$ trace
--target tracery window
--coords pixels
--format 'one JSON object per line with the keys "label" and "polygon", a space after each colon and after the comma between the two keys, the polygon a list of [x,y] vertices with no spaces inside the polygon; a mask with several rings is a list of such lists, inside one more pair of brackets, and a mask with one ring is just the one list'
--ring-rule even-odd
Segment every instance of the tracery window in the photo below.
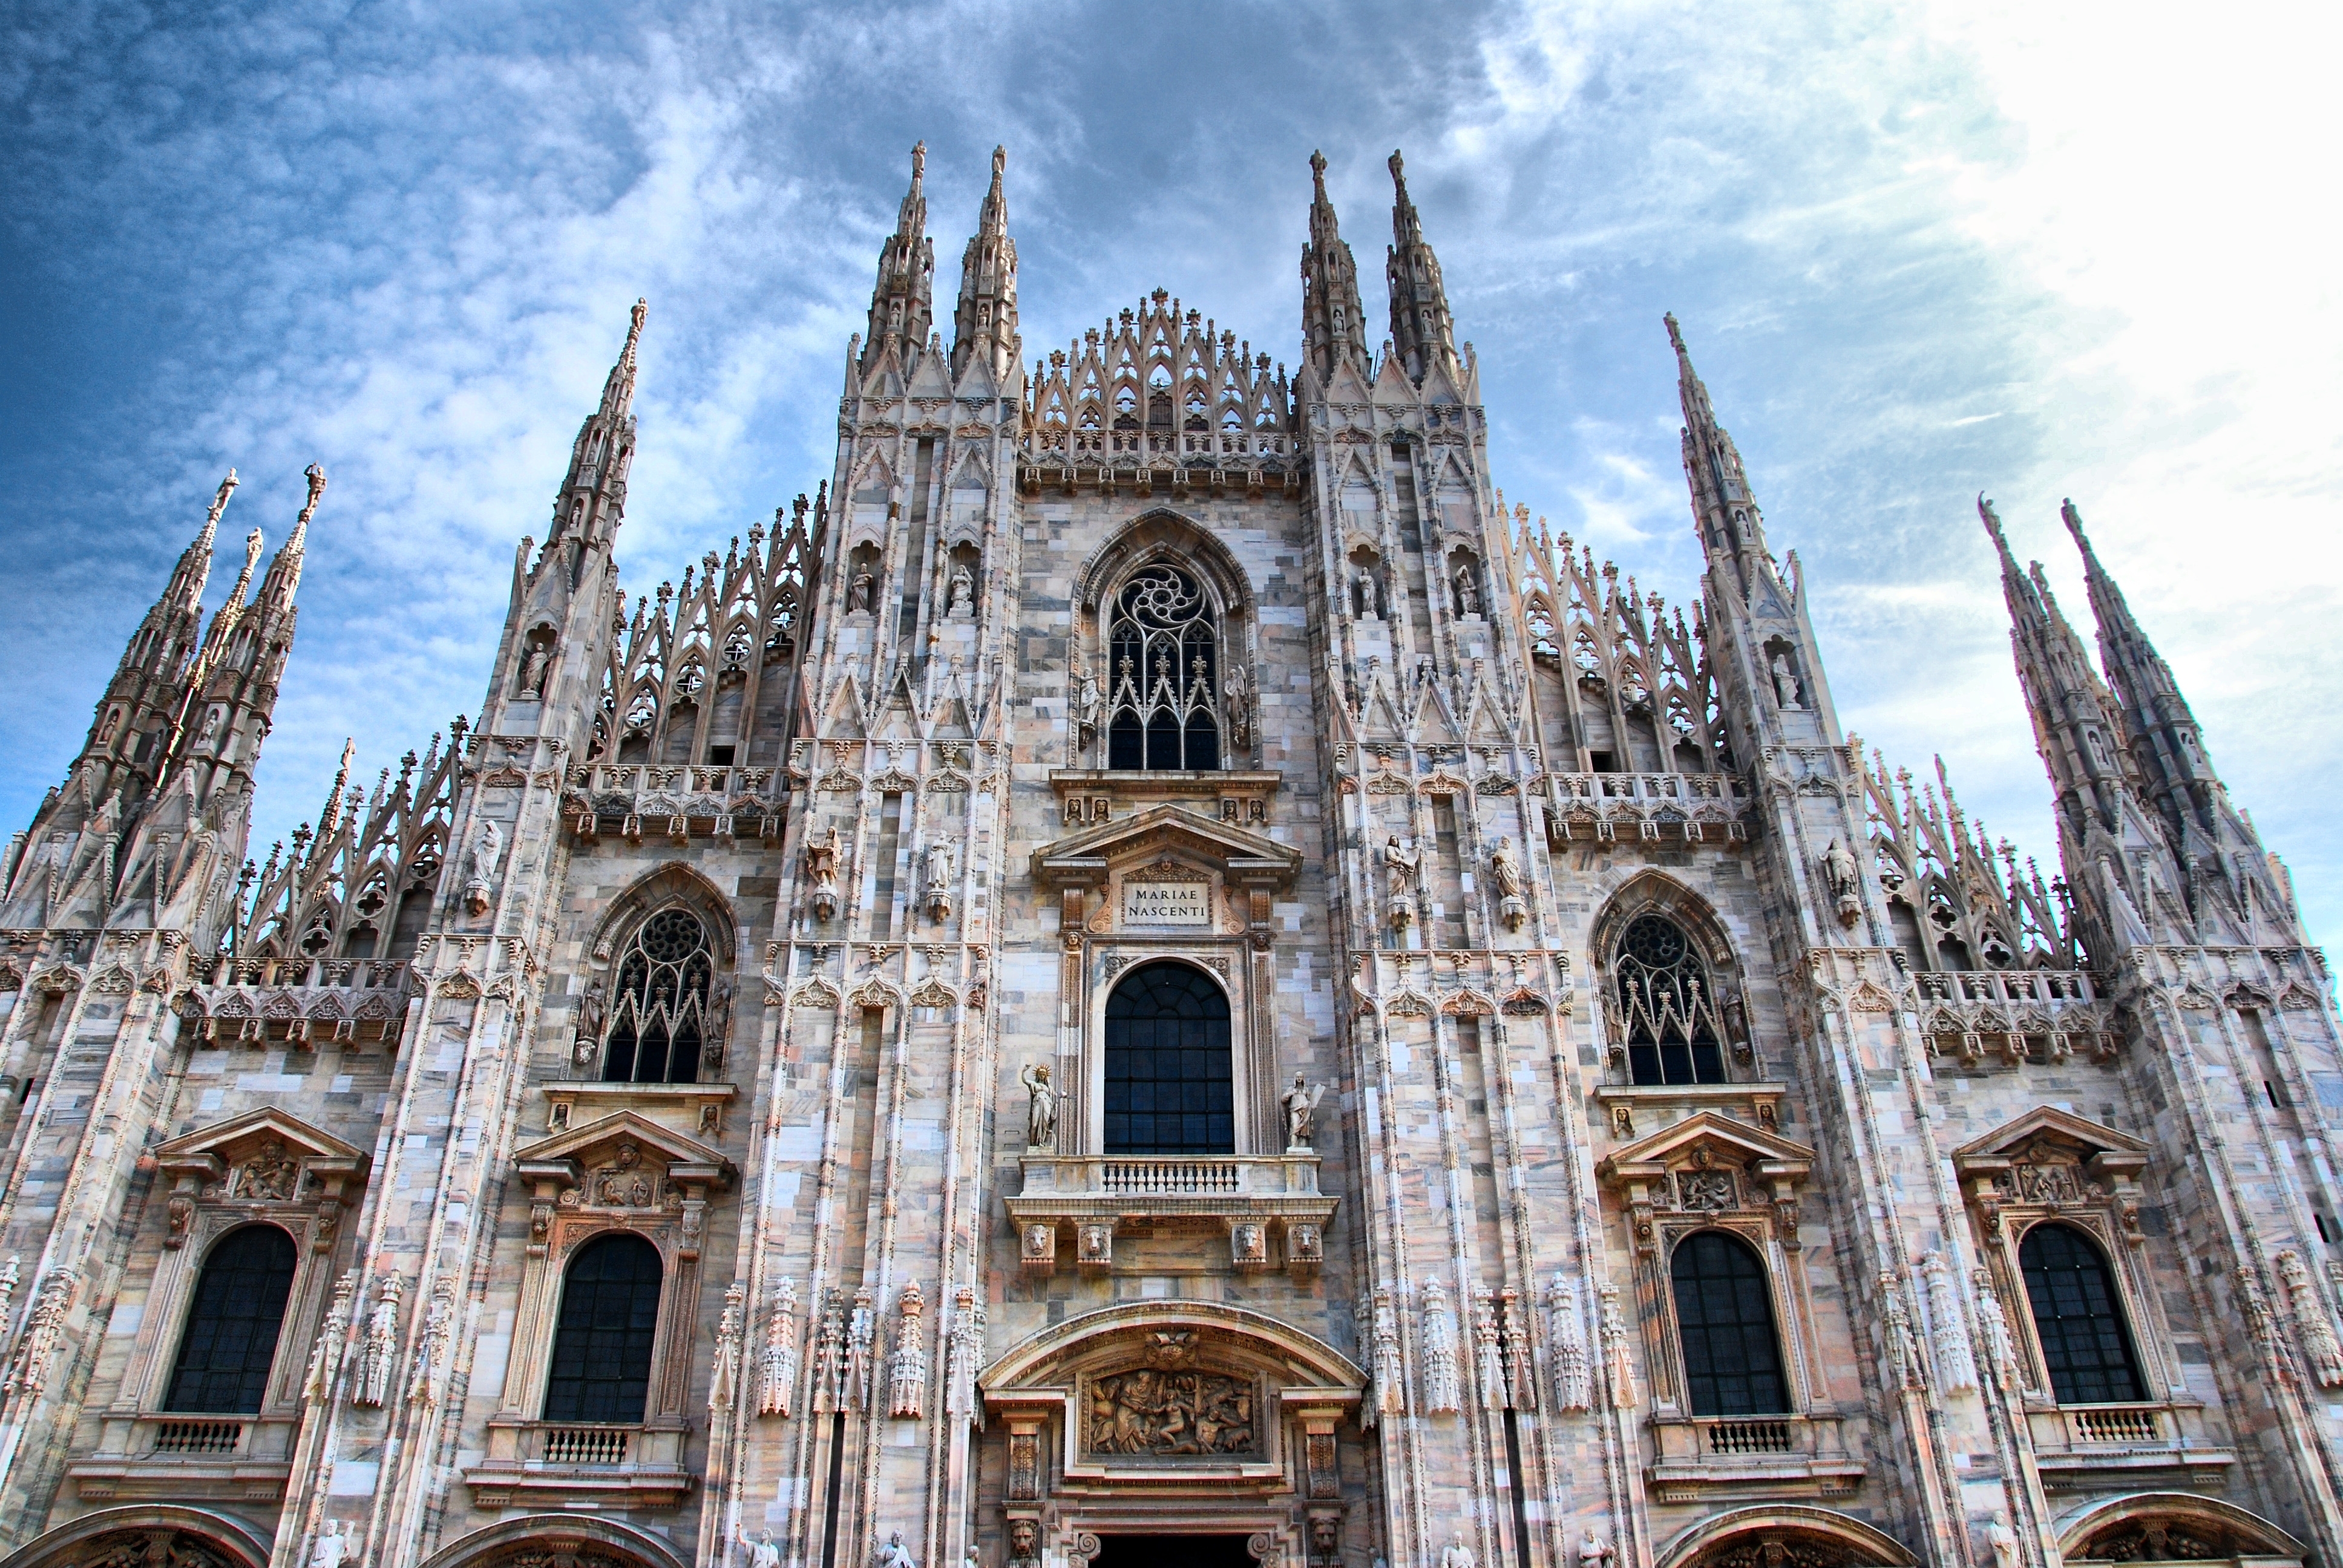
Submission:
{"label": "tracery window", "polygon": [[1621,937],[1614,958],[1617,996],[1632,1082],[1640,1085],[1725,1082],[1724,1036],[1713,986],[1684,930],[1667,918],[1648,912],[1633,919]]}
{"label": "tracery window", "polygon": [[641,1236],[621,1231],[600,1236],[581,1247],[567,1269],[548,1372],[543,1420],[629,1424],[643,1421],[652,1364],[663,1271],[659,1250]]}
{"label": "tracery window", "polygon": [[708,930],[699,918],[685,909],[669,907],[650,916],[629,940],[618,967],[604,1057],[604,1080],[619,1082],[694,1082],[707,1025],[708,1000],[714,970]]}
{"label": "tracery window", "polygon": [[1108,767],[1112,769],[1215,769],[1221,766],[1220,651],[1218,620],[1213,605],[1194,577],[1177,567],[1157,562],[1134,571],[1114,596],[1109,637],[1109,661],[1111,683]]}
{"label": "tracery window", "polygon": [[176,1412],[253,1415],[259,1413],[275,1358],[297,1261],[297,1249],[291,1237],[277,1225],[261,1223],[239,1227],[224,1236],[206,1259],[187,1316],[164,1408]]}
{"label": "tracery window", "polygon": [[2129,1336],[2117,1304],[2114,1280],[2099,1251],[2077,1227],[2042,1222],[2026,1232],[2018,1254],[2037,1336],[2056,1398],[2060,1404],[2132,1403],[2147,1397]]}
{"label": "tracery window", "polygon": [[1769,1281],[1763,1264],[1749,1244],[1722,1231],[1707,1230],[1683,1238],[1671,1260],[1671,1282],[1682,1347],[1688,1402],[1693,1413],[1701,1417],[1789,1413]]}
{"label": "tracery window", "polygon": [[1103,1151],[1110,1154],[1229,1154],[1235,1153],[1231,1015],[1227,996],[1202,971],[1187,964],[1163,960],[1135,969],[1118,984],[1107,1002],[1104,1033]]}

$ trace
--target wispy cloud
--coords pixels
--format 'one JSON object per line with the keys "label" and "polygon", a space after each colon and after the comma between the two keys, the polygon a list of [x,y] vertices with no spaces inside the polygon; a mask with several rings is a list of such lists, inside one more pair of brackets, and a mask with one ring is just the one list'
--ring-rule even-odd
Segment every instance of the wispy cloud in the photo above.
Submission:
{"label": "wispy cloud", "polygon": [[1504,489],[1679,601],[1694,588],[1661,311],[1674,307],[1754,471],[1776,543],[1802,552],[1847,721],[1900,761],[1942,751],[1973,811],[2046,852],[2047,797],[2016,699],[1991,560],[1969,508],[1982,487],[2080,608],[2056,505],[2071,493],[2197,701],[2232,787],[2296,869],[2319,930],[2343,930],[2343,872],[2311,788],[2343,758],[2325,694],[2343,669],[2343,554],[2328,547],[2343,458],[2332,411],[2343,330],[2317,189],[2339,113],[2317,72],[2337,43],[2333,17],[2237,7],[2188,29],[2107,28],[2099,12],[2048,5],[1603,4],[1428,13],[1415,5],[1188,7],[1177,15],[1084,6],[492,5],[391,10],[297,0],[224,13],[27,0],[0,35],[7,376],[0,379],[13,637],[0,640],[0,678],[25,697],[0,717],[0,822],[21,823],[62,769],[106,673],[229,462],[246,477],[230,520],[282,536],[313,457],[334,474],[312,554],[300,645],[263,767],[263,843],[313,810],[348,731],[377,767],[478,699],[518,537],[541,531],[564,458],[639,293],[652,300],[623,571],[642,592],[826,474],[840,373],[916,137],[929,140],[939,291],[949,298],[995,141],[1007,144],[1029,357],[1161,284],[1274,357],[1293,356],[1308,151],[1322,146],[1374,308],[1387,195],[1381,158],[1402,145],[1465,334],[1477,343]]}

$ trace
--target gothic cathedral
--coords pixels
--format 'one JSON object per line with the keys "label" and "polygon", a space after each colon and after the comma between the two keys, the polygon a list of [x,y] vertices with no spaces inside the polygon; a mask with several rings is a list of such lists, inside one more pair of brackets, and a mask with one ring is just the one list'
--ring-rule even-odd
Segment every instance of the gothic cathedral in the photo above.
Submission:
{"label": "gothic cathedral", "polygon": [[649,597],[623,594],[612,562],[632,457],[640,305],[538,540],[523,538],[481,711],[367,782],[345,768],[311,825],[247,859],[254,767],[294,642],[301,563],[326,475],[265,570],[256,530],[224,607],[200,608],[232,476],[99,699],[85,747],[0,864],[0,1543],[7,1568],[2049,1568],[2073,1563],[2343,1564],[2343,1072],[2328,977],[2279,865],[2222,787],[2188,706],[2068,507],[2097,628],[2097,655],[1979,503],[2000,560],[2019,677],[2055,794],[2062,877],[2048,879],[1841,729],[1795,555],[1781,558],[1673,318],[1692,518],[1706,565],[1690,608],[1667,608],[1496,492],[1477,375],[1394,155],[1388,336],[1373,345],[1354,260],[1315,166],[1293,370],[1161,288],[1029,362],[999,152],[945,339],[919,152],[845,375],[830,479]]}

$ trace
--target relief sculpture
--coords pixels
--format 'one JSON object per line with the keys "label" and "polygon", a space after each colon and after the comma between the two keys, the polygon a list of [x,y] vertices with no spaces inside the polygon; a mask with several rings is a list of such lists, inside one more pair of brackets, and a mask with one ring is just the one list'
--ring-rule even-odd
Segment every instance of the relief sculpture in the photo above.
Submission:
{"label": "relief sculpture", "polygon": [[1141,1370],[1098,1378],[1089,1385],[1090,1415],[1085,1436],[1085,1449],[1093,1455],[1135,1454],[1158,1456],[1251,1454],[1260,1451],[1254,1427],[1255,1392],[1250,1380],[1205,1372]]}

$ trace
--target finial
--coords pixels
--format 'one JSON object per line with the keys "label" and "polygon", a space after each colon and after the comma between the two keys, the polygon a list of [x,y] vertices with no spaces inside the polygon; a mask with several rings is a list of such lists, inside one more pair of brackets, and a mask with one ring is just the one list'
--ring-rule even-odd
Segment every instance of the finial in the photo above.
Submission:
{"label": "finial", "polygon": [[927,149],[923,139],[916,143],[912,152],[912,180],[915,186],[923,180]]}
{"label": "finial", "polygon": [[313,462],[304,470],[307,485],[307,500],[298,517],[297,525],[306,525],[311,518],[327,487],[327,479],[326,472],[320,464]]}
{"label": "finial", "polygon": [[630,311],[630,326],[627,345],[627,350],[630,355],[639,340],[647,315],[647,298],[639,296]]}
{"label": "finial", "polygon": [[1679,357],[1685,357],[1688,352],[1681,333],[1677,318],[1670,312],[1664,315],[1664,321],[1673,347]]}
{"label": "finial", "polygon": [[2085,532],[2079,511],[2070,498],[2062,499],[2061,513],[2062,520],[2078,547],[2087,558],[2093,554],[2090,544]]}
{"label": "finial", "polygon": [[206,526],[206,532],[216,527],[233,492],[239,484],[236,471],[232,466],[219,486],[210,507]]}
{"label": "finial", "polygon": [[997,191],[1001,184],[1005,165],[1005,146],[997,145],[992,155],[992,179],[994,187]]}
{"label": "finial", "polygon": [[1387,161],[1399,198],[1404,202],[1406,196],[1403,174],[1403,162],[1401,150],[1395,149]]}
{"label": "finial", "polygon": [[1327,163],[1321,151],[1313,150],[1309,162],[1312,170],[1316,198],[1322,203],[1326,198],[1324,177]]}
{"label": "finial", "polygon": [[247,579],[255,568],[263,549],[264,537],[262,530],[256,528],[248,533],[246,541],[246,563],[244,570]]}

